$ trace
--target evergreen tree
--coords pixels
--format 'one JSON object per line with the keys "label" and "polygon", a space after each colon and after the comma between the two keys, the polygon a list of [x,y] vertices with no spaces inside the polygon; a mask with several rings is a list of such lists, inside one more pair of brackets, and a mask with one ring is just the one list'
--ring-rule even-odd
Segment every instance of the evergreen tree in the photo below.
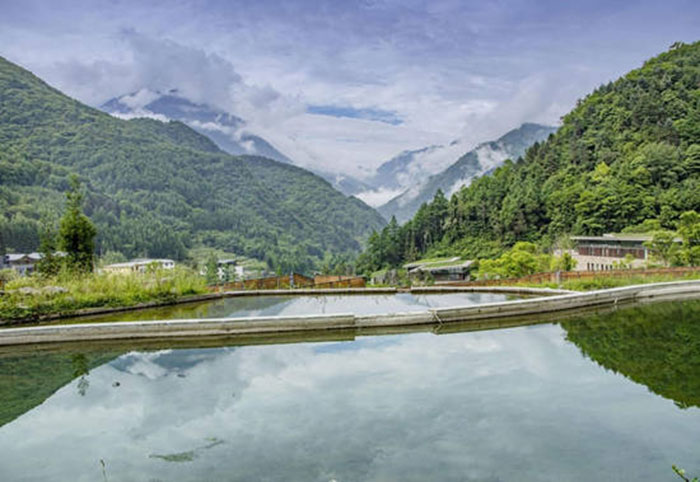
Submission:
{"label": "evergreen tree", "polygon": [[53,276],[59,273],[61,260],[56,256],[57,244],[57,240],[56,231],[52,222],[45,220],[42,230],[40,233],[40,246],[39,251],[42,256],[41,260],[37,263],[37,269],[43,276]]}
{"label": "evergreen tree", "polygon": [[96,229],[90,220],[82,211],[83,194],[81,190],[81,185],[76,175],[70,177],[70,189],[66,194],[66,211],[61,220],[59,234],[59,248],[66,253],[66,260],[69,267],[82,272],[89,272],[93,270],[93,261],[95,244],[94,240],[97,233]]}
{"label": "evergreen tree", "polygon": [[206,263],[205,268],[205,274],[207,285],[215,285],[219,282],[218,271],[218,260],[216,255],[212,252],[209,256]]}

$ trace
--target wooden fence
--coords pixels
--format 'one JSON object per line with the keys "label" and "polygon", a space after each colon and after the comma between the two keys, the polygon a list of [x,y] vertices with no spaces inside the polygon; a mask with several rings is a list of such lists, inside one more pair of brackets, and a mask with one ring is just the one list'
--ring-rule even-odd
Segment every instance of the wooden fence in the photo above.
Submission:
{"label": "wooden fence", "polygon": [[294,273],[290,275],[277,276],[245,280],[232,282],[210,287],[212,291],[264,290],[286,289],[299,288],[314,288],[318,289],[339,288],[361,288],[365,287],[365,278],[356,276],[319,276],[312,278],[298,273]]}
{"label": "wooden fence", "polygon": [[443,282],[439,284],[454,286],[498,286],[524,284],[530,284],[559,283],[570,280],[585,280],[597,278],[622,277],[638,276],[643,277],[661,275],[666,275],[674,277],[681,277],[689,274],[700,273],[700,266],[694,267],[677,267],[646,269],[624,269],[604,271],[578,271],[538,273],[517,278],[496,279],[469,281]]}

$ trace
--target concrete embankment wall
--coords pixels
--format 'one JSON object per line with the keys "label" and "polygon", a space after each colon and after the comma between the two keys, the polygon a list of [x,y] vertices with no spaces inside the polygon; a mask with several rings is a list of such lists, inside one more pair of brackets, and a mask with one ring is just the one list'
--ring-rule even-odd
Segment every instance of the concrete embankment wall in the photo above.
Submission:
{"label": "concrete embankment wall", "polygon": [[[700,295],[700,281],[683,281],[631,286],[583,293],[561,292],[552,296],[552,290],[527,290],[530,294],[551,295],[527,299],[458,307],[432,309],[421,312],[396,313],[358,316],[351,314],[240,318],[175,320],[132,322],[98,323],[0,329],[0,346],[38,343],[112,340],[226,336],[269,333],[302,332],[325,330],[348,330],[383,327],[394,327],[474,321],[561,312],[590,307],[627,303],[652,298],[662,299],[672,297]],[[513,294],[525,294],[521,288],[513,288]],[[443,292],[438,287],[421,292]]]}

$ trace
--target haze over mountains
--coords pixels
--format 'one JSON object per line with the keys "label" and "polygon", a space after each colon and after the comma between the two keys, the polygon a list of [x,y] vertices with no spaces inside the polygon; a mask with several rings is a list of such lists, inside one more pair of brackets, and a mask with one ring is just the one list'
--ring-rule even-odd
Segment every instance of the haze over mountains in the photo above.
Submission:
{"label": "haze over mountains", "polygon": [[448,197],[476,178],[498,167],[507,159],[516,160],[524,154],[528,147],[547,138],[551,134],[555,132],[557,128],[527,122],[515,130],[510,131],[495,141],[485,142],[459,157],[457,161],[441,171],[431,175],[429,168],[434,167],[437,163],[431,165],[421,161],[420,157],[448,157],[462,145],[458,140],[447,146],[433,146],[417,151],[407,152],[383,165],[378,172],[392,172],[394,179],[408,181],[408,185],[403,192],[378,208],[379,212],[388,220],[394,215],[400,223],[410,219],[424,202],[430,202],[439,189]]}
{"label": "haze over mountains", "polygon": [[[534,142],[543,140],[554,128],[533,124],[525,124],[494,141],[482,143],[470,152],[468,143],[460,139],[454,141],[447,145],[436,145],[402,152],[384,163],[368,178],[360,179],[335,170],[331,159],[326,169],[309,169],[330,182],[334,188],[347,195],[356,196],[372,206],[378,207],[381,214],[388,220],[394,214],[400,222],[409,219],[423,202],[430,200],[439,187],[448,195],[474,178],[499,165],[507,158],[517,159]],[[250,132],[245,120],[220,108],[194,102],[186,98],[176,89],[163,92],[143,88],[133,93],[110,99],[99,108],[120,118],[128,119],[144,117],[166,121],[173,120],[181,121],[200,133],[209,137],[223,150],[235,155],[256,155],[291,164],[296,163],[265,139]]]}
{"label": "haze over mountains", "polygon": [[147,117],[165,121],[172,120],[180,121],[213,140],[221,149],[234,155],[258,155],[281,162],[289,163],[293,162],[264,139],[246,131],[246,122],[241,118],[211,106],[195,103],[180,95],[177,89],[172,89],[165,93],[144,88],[136,92],[111,99],[103,104],[100,109],[121,118],[128,119],[142,117]]}
{"label": "haze over mountains", "polygon": [[[194,102],[182,96],[177,89],[171,89],[165,93],[144,88],[136,92],[113,98],[101,105],[100,109],[117,117],[127,119],[143,117],[156,119],[164,121],[175,120],[182,122],[198,132],[210,138],[223,150],[234,155],[255,155],[290,164],[295,164],[292,160],[265,139],[250,132],[245,120],[216,107]],[[371,186],[350,176],[329,170],[307,168],[332,184],[334,188],[347,195],[352,195],[371,189]]]}

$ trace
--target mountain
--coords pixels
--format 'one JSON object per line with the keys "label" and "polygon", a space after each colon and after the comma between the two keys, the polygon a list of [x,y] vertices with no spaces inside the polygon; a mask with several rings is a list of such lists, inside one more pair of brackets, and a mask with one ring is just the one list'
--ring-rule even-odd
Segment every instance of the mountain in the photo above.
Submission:
{"label": "mountain", "polygon": [[[481,144],[461,157],[453,164],[443,171],[430,177],[422,182],[418,181],[398,196],[378,208],[379,212],[388,220],[394,215],[400,223],[410,219],[424,202],[428,202],[433,199],[438,190],[442,190],[447,196],[451,196],[463,186],[468,185],[474,178],[482,175],[501,165],[507,159],[516,159],[524,155],[527,148],[536,142],[543,141],[551,134],[555,132],[557,128],[531,123],[525,123],[518,128],[510,131],[495,141],[486,142]],[[382,168],[389,165],[385,164]]]}
{"label": "mountain", "polygon": [[358,251],[364,238],[374,229],[381,228],[384,222],[377,212],[355,199],[343,196],[322,179],[305,170],[260,157],[233,156],[220,150],[211,140],[178,121],[162,122],[152,119],[119,119],[69,98],[20,67],[0,58],[0,250],[30,251],[38,248],[38,234],[47,219],[55,219],[62,208],[70,174],[78,174],[86,188],[85,210],[98,227],[98,252],[119,251],[129,257],[140,256],[184,258],[189,247],[205,245],[266,260],[273,270],[308,269],[326,253],[349,253]]}
{"label": "mountain", "polygon": [[[690,211],[700,212],[700,41],[690,44],[676,43],[667,51],[615,81],[601,86],[583,99],[563,118],[561,127],[545,141],[529,148],[522,159],[506,162],[491,173],[473,180],[469,186],[455,193],[449,201],[439,196],[432,202],[421,207],[411,220],[402,226],[392,222],[380,233],[370,238],[367,250],[358,262],[361,270],[370,271],[425,255],[458,254],[466,258],[492,257],[518,241],[538,242],[543,247],[552,247],[560,238],[571,234],[592,235],[638,228],[644,222],[675,230],[683,213]],[[689,248],[700,253],[700,243]]]}
{"label": "mountain", "polygon": [[427,171],[427,167],[423,167],[418,160],[421,156],[441,150],[445,146],[429,146],[420,149],[404,151],[398,155],[380,165],[370,182],[374,186],[378,188],[391,189],[403,189],[422,177]]}
{"label": "mountain", "polygon": [[[270,143],[261,137],[247,132],[247,125],[245,120],[215,107],[194,102],[180,95],[176,88],[165,93],[143,89],[136,92],[111,99],[100,106],[101,110],[120,118],[131,119],[140,117],[153,118],[165,121],[176,120],[184,123],[193,129],[211,139],[222,150],[234,155],[249,155],[269,158],[283,163],[294,164],[294,161],[278,150]],[[328,181],[335,189],[348,196],[370,189],[370,186],[352,177],[318,169],[312,169],[311,171]]]}
{"label": "mountain", "polygon": [[292,162],[289,158],[280,152],[264,139],[258,136],[245,132],[246,122],[240,118],[208,105],[195,103],[179,95],[177,89],[173,89],[165,93],[143,89],[137,92],[111,99],[102,105],[99,109],[116,116],[125,118],[148,117],[181,121],[198,132],[210,138],[223,150],[234,155],[248,154],[261,156],[286,163]]}
{"label": "mountain", "polygon": [[430,176],[443,170],[456,160],[466,149],[464,141],[456,140],[447,145],[433,145],[418,149],[404,151],[380,165],[372,177],[362,180],[369,188],[354,194],[362,200],[375,207],[383,205],[412,187],[420,184]]}

